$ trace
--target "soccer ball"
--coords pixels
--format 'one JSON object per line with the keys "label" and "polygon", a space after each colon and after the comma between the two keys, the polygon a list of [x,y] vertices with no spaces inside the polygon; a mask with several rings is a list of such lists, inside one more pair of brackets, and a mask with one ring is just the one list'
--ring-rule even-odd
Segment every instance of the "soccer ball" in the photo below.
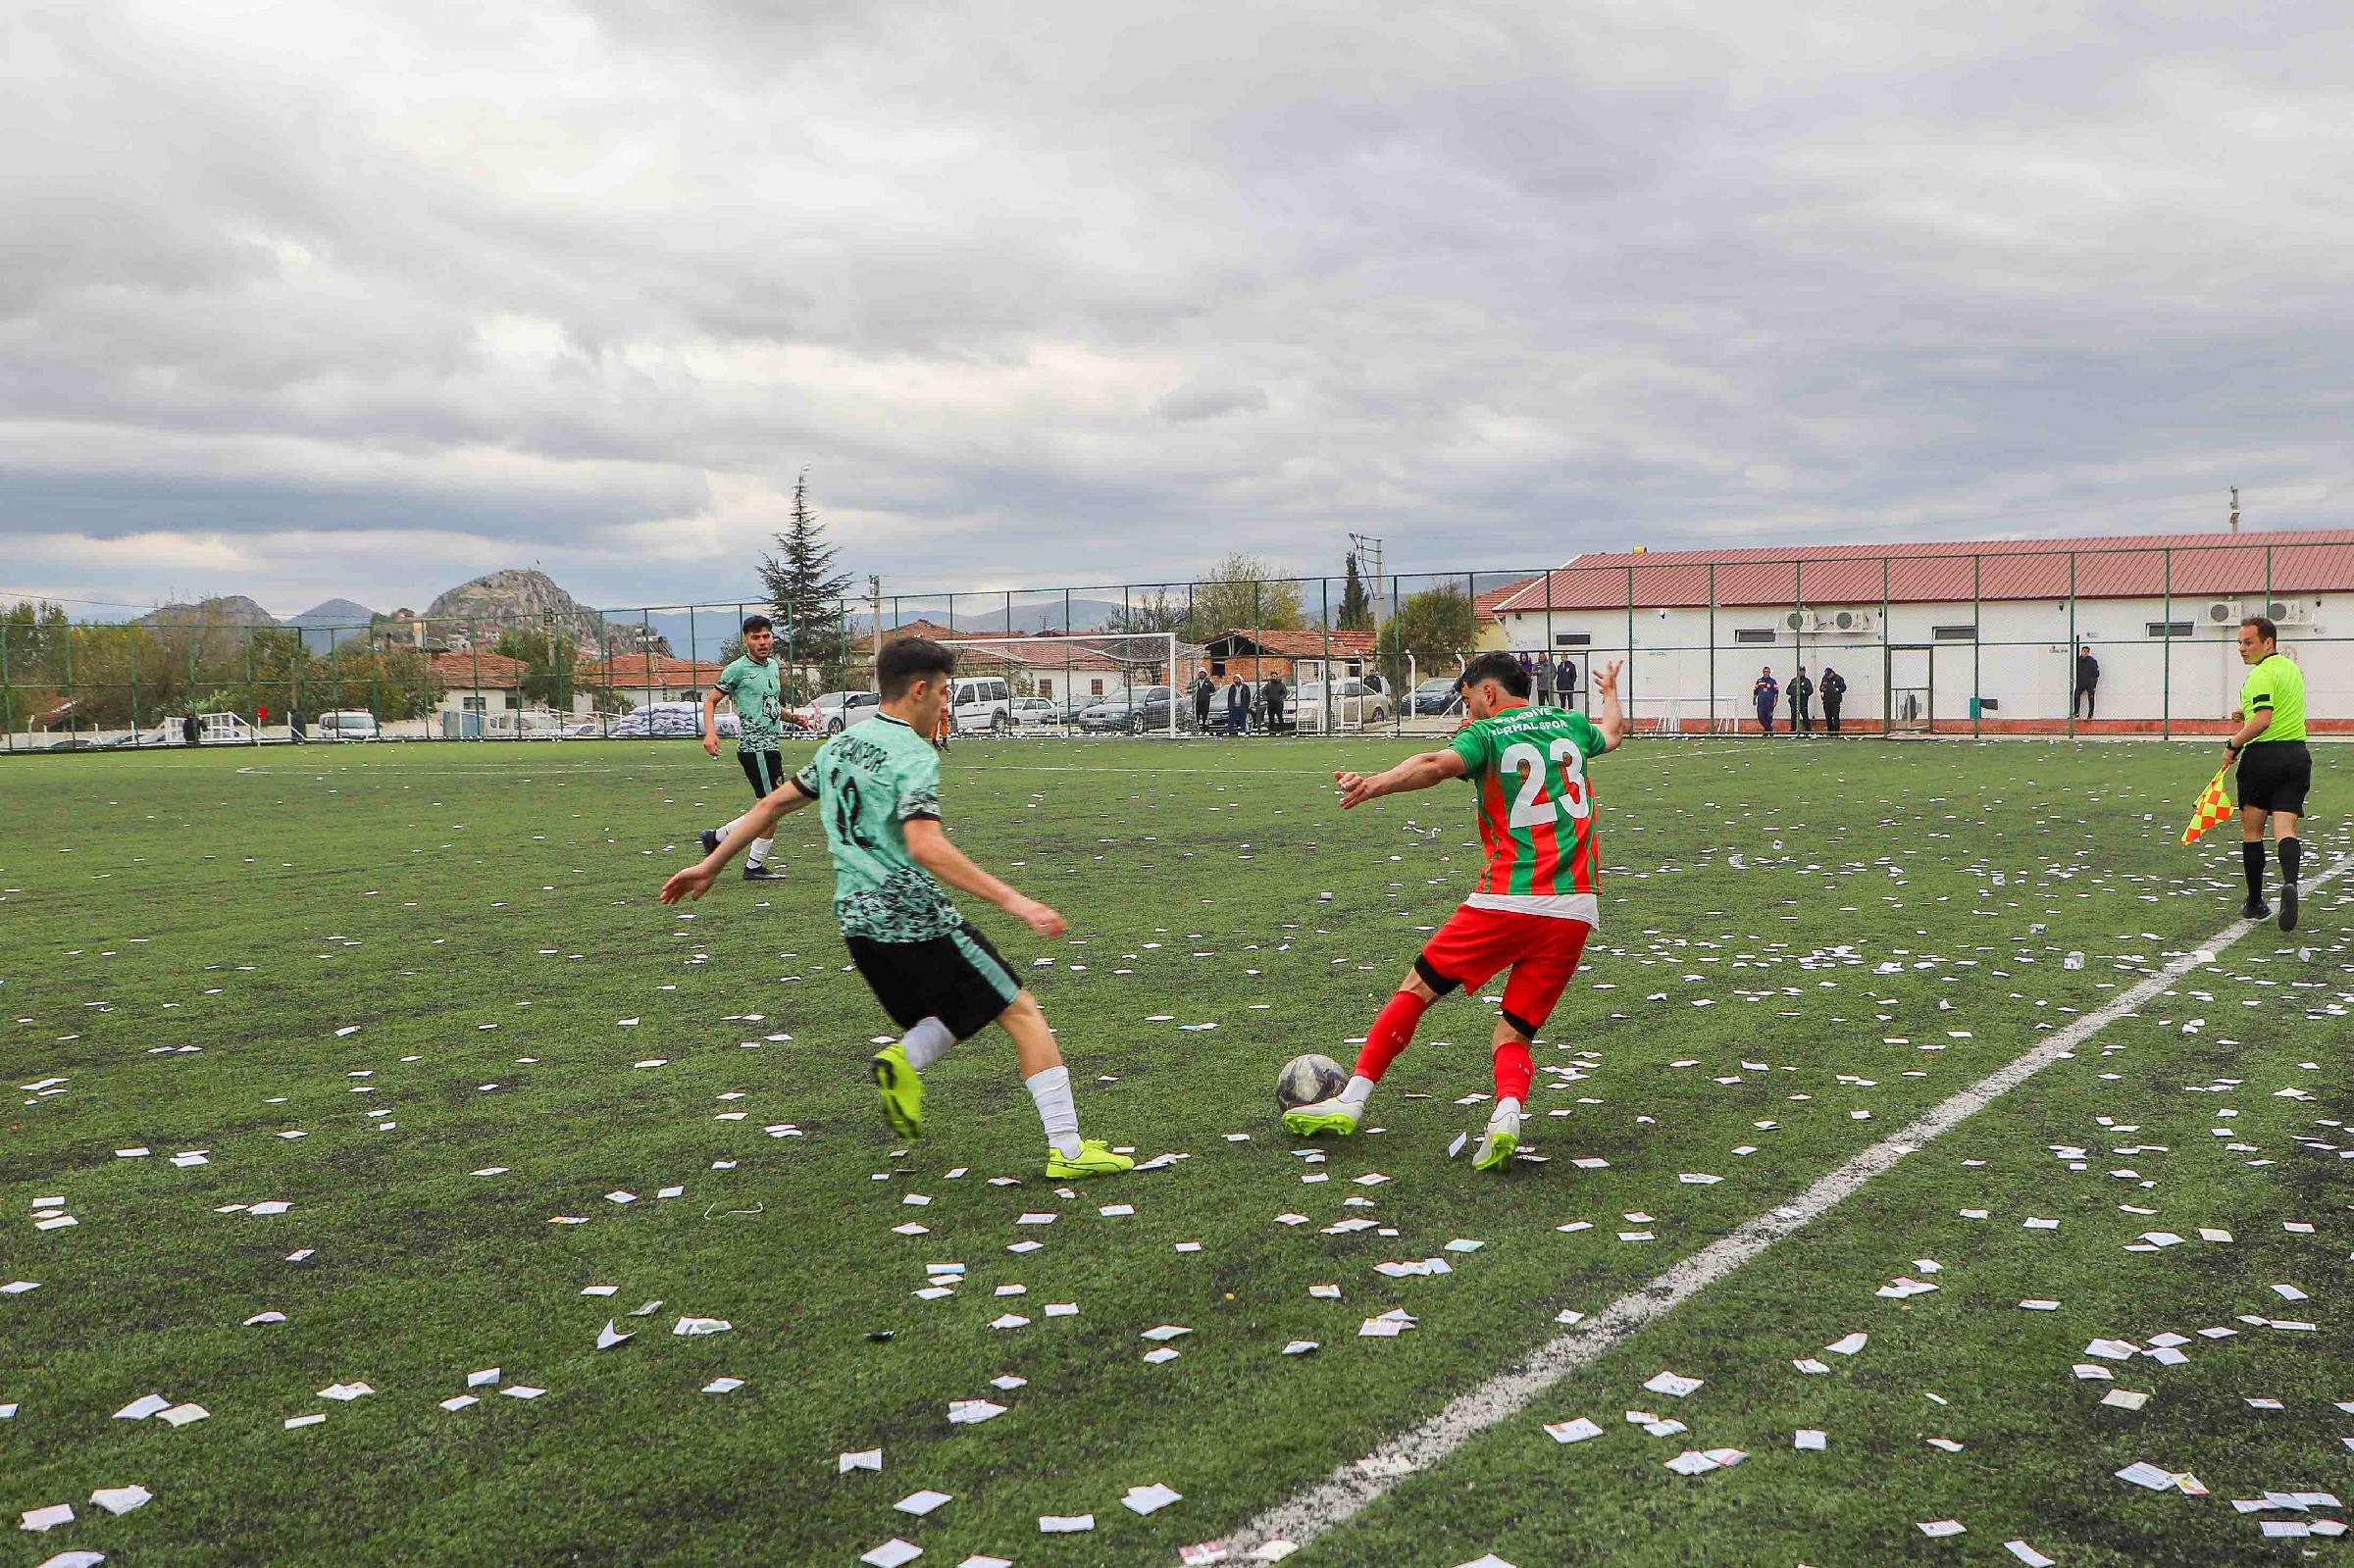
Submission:
{"label": "soccer ball", "polygon": [[1280,1110],[1287,1111],[1333,1096],[1346,1087],[1349,1080],[1345,1071],[1329,1057],[1314,1053],[1298,1056],[1287,1063],[1280,1072],[1276,1087],[1276,1096]]}

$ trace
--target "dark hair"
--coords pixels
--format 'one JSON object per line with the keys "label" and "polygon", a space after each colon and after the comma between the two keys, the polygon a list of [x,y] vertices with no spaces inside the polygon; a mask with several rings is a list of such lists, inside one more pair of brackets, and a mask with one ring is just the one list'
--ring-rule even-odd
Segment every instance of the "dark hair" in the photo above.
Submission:
{"label": "dark hair", "polygon": [[1518,657],[1503,651],[1490,651],[1470,658],[1455,682],[1455,690],[1461,691],[1484,681],[1495,680],[1511,696],[1525,698],[1531,693],[1530,672],[1522,667]]}
{"label": "dark hair", "polygon": [[883,700],[895,700],[903,695],[912,683],[927,676],[953,674],[956,654],[936,642],[919,636],[906,636],[885,643],[877,657],[875,670],[878,691]]}
{"label": "dark hair", "polygon": [[747,635],[755,632],[766,631],[773,631],[773,624],[767,616],[755,614],[745,618],[742,626],[742,632]]}
{"label": "dark hair", "polygon": [[2277,624],[2269,617],[2261,615],[2251,615],[2242,618],[2238,624],[2243,627],[2252,627],[2257,631],[2261,640],[2277,642]]}

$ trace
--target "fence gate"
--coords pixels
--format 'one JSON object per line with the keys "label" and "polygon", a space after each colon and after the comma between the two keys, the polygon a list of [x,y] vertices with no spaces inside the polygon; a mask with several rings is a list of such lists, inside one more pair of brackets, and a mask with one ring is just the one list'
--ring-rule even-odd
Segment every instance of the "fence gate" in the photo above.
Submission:
{"label": "fence gate", "polygon": [[1934,648],[1929,645],[1891,645],[1888,651],[1889,661],[1887,733],[1932,733],[1934,726]]}

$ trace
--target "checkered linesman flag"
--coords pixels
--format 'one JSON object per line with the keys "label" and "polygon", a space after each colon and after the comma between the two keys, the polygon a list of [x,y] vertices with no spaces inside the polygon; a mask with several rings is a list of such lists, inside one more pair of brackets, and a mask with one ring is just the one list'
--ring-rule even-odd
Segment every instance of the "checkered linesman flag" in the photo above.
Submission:
{"label": "checkered linesman flag", "polygon": [[2206,831],[2229,818],[2233,812],[2225,790],[2224,783],[2230,766],[2228,762],[2220,769],[2198,798],[2191,818],[2183,833],[2180,842],[2184,844],[2195,842]]}

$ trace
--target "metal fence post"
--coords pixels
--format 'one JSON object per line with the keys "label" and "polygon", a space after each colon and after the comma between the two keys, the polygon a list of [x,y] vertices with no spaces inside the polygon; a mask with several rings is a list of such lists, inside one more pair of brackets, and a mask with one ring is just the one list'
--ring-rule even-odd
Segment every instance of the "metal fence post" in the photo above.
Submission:
{"label": "metal fence post", "polygon": [[1716,692],[1717,666],[1716,620],[1718,605],[1716,563],[1712,560],[1708,569],[1709,599],[1708,612],[1708,710],[1703,730],[1704,735],[1713,733]]}
{"label": "metal fence post", "polygon": [[1973,551],[1972,684],[1970,702],[1971,732],[1974,739],[1981,736],[1982,677],[1982,555]]}
{"label": "metal fence post", "polygon": [[2068,733],[2072,739],[2075,737],[2075,664],[2078,648],[2076,590],[2076,552],[2072,550],[2069,555],[2069,621],[2070,634],[2067,654],[2068,683],[2071,689]]}
{"label": "metal fence post", "polygon": [[2162,738],[2171,740],[2171,651],[2174,638],[2172,613],[2172,550],[2170,546],[2163,553],[2163,584],[2162,693]]}
{"label": "metal fence post", "polygon": [[1893,647],[1890,615],[1891,586],[1889,557],[1882,556],[1882,616],[1881,620],[1883,656],[1883,718],[1882,738],[1889,738],[1893,732]]}
{"label": "metal fence post", "polygon": [[[0,745],[10,752],[14,751],[14,687],[9,663],[9,627],[7,621],[0,621],[0,721],[4,721],[5,729],[0,731],[5,736]],[[135,710],[134,706],[134,738],[135,734]]]}
{"label": "metal fence post", "polygon": [[1625,667],[1626,688],[1624,697],[1630,729],[1634,723],[1634,695],[1636,669],[1634,638],[1634,621],[1635,604],[1634,566],[1630,563],[1626,570],[1626,602],[1625,613],[1626,656]]}

